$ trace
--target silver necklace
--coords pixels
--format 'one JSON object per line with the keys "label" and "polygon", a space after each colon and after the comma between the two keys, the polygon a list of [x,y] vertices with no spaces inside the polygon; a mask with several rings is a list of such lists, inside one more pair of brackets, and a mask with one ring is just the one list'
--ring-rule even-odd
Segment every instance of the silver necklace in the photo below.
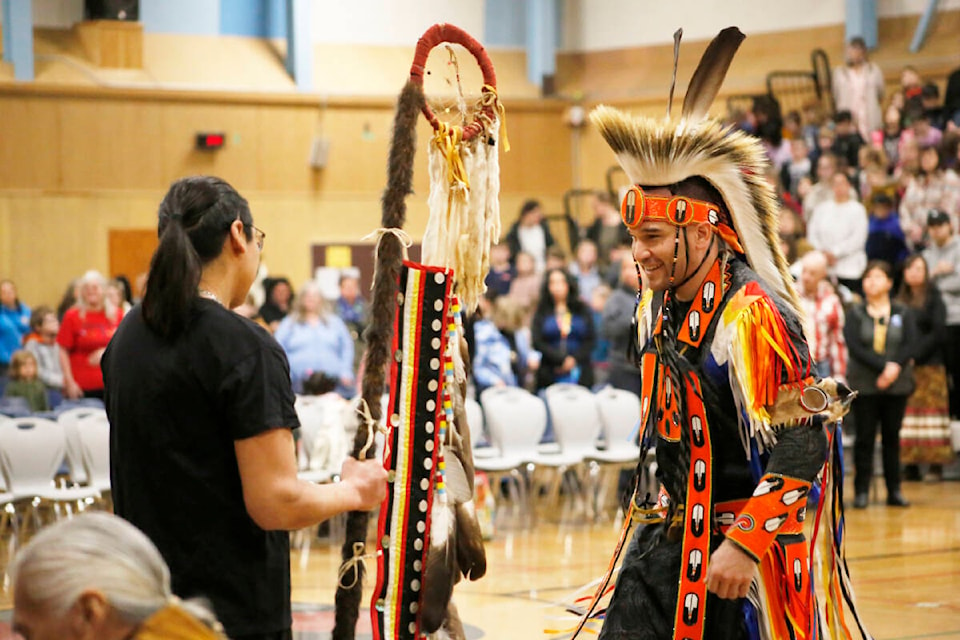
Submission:
{"label": "silver necklace", "polygon": [[198,288],[198,293],[201,297],[206,298],[212,300],[216,302],[222,306],[225,306],[216,294],[208,290],[202,288]]}

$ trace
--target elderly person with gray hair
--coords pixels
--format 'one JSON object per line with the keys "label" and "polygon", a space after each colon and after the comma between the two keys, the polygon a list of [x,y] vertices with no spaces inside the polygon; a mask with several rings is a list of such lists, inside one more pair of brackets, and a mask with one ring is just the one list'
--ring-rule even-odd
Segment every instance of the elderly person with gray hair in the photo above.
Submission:
{"label": "elderly person with gray hair", "polygon": [[104,386],[100,360],[123,316],[122,311],[113,305],[106,297],[106,279],[99,272],[91,270],[85,273],[78,282],[80,294],[76,305],[66,311],[61,323],[57,341],[61,348],[61,366],[64,376],[64,393],[68,398],[93,397],[102,399]]}
{"label": "elderly person with gray hair", "polygon": [[143,533],[122,519],[105,513],[88,513],[52,526],[40,532],[17,556],[11,569],[14,599],[13,632],[28,640],[138,640],[183,639],[210,640],[224,637],[212,612],[198,601],[181,601],[171,593],[169,570],[155,547]]}

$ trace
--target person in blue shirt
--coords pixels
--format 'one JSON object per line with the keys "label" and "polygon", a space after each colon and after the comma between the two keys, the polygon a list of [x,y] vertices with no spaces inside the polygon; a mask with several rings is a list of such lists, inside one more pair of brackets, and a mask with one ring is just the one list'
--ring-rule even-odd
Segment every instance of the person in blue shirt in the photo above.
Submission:
{"label": "person in blue shirt", "polygon": [[524,386],[524,381],[531,353],[529,334],[522,325],[523,310],[516,302],[503,295],[492,301],[488,291],[487,297],[481,298],[482,317],[474,323],[475,352],[472,367],[478,394],[489,387],[512,386]]}
{"label": "person in blue shirt", "polygon": [[870,203],[870,213],[866,251],[868,260],[880,260],[895,266],[901,264],[910,253],[898,216],[894,208],[893,199],[886,193],[881,191],[873,194]]}
{"label": "person in blue shirt", "polygon": [[293,312],[281,321],[274,336],[287,355],[290,365],[291,377],[294,389],[298,393],[302,392],[304,381],[315,372],[322,372],[334,377],[340,382],[337,391],[346,397],[352,397],[355,391],[353,366],[354,356],[354,343],[346,325],[340,317],[326,309],[319,287],[314,282],[308,282],[297,297]]}
{"label": "person in blue shirt", "polygon": [[10,280],[1,280],[0,285],[0,376],[5,375],[10,363],[12,354],[22,347],[23,340],[30,330],[30,320],[31,312],[29,308],[19,300],[15,284]]}

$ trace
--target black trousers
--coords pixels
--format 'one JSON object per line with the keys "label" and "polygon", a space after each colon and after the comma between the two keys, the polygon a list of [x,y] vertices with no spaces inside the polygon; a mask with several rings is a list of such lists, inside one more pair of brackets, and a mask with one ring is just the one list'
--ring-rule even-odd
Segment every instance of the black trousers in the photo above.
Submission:
{"label": "black trousers", "polygon": [[854,447],[855,478],[854,483],[856,493],[868,493],[873,473],[874,450],[876,435],[879,427],[882,440],[882,458],[884,475],[888,494],[900,490],[900,439],[899,434],[907,403],[908,396],[876,394],[858,397],[853,403],[852,410],[855,418],[856,436]]}
{"label": "black trousers", "polygon": [[947,325],[947,342],[945,352],[945,363],[948,375],[949,405],[951,419],[960,419],[960,325]]}

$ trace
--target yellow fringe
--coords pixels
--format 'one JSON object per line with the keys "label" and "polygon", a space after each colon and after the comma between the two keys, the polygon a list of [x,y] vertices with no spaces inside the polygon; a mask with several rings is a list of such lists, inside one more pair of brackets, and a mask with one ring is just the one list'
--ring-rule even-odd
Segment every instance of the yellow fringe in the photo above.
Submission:
{"label": "yellow fringe", "polygon": [[440,122],[433,139],[447,163],[447,178],[451,185],[459,183],[463,185],[466,190],[470,189],[469,179],[460,152],[459,147],[463,134],[463,129],[458,126],[453,126]]}
{"label": "yellow fringe", "polygon": [[499,99],[496,88],[490,85],[483,85],[483,91],[485,92],[484,101],[490,99],[485,96],[492,96],[492,100],[495,108],[499,115],[500,123],[500,133],[502,140],[502,145],[505,153],[510,151],[510,145],[507,134],[506,118],[505,109],[502,103]]}

